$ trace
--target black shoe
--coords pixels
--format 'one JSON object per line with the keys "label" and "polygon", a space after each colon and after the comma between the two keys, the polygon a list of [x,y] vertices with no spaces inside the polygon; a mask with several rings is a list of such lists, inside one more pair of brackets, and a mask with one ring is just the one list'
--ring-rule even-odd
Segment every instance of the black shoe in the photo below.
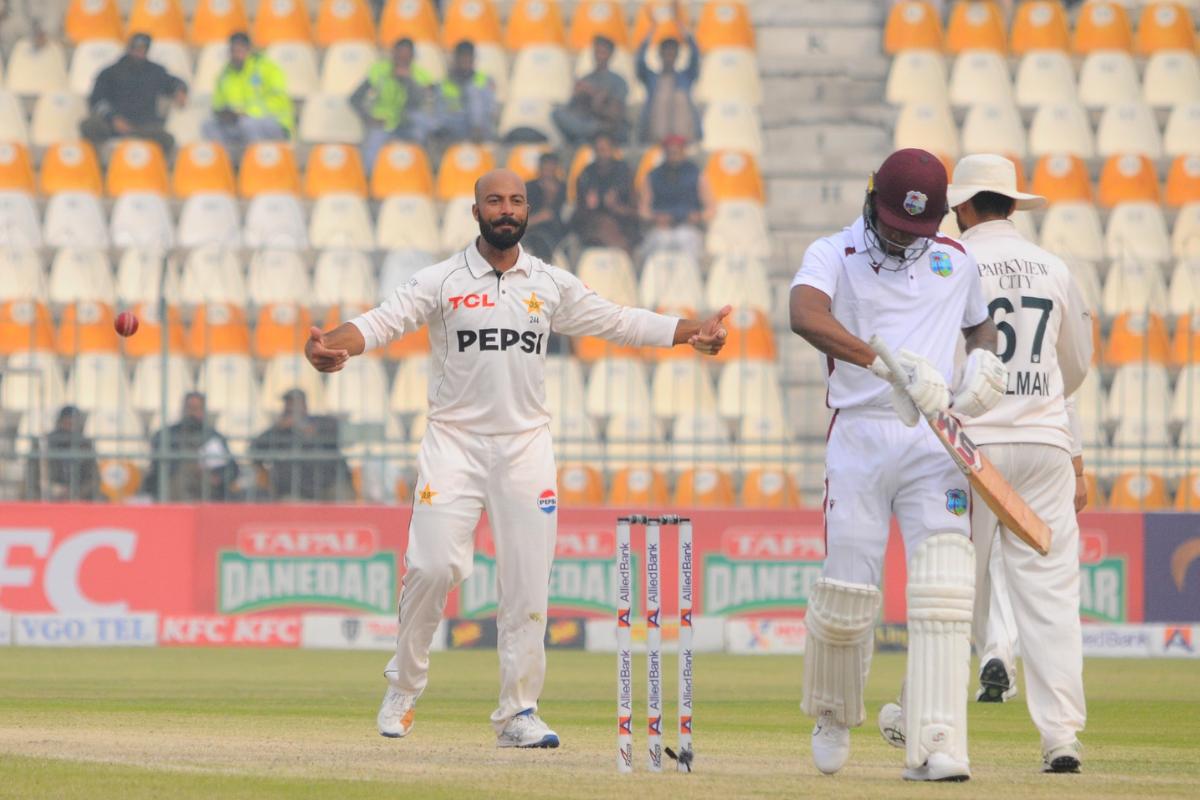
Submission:
{"label": "black shoe", "polygon": [[1002,660],[998,658],[994,658],[987,661],[980,673],[980,687],[976,698],[977,702],[986,703],[1004,703],[1004,695],[1010,688],[1011,684],[1007,670]]}

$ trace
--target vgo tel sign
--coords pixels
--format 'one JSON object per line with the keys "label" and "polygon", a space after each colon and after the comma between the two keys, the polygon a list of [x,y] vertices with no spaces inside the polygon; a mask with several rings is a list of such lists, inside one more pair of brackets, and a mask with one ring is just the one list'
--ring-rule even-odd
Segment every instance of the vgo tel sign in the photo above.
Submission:
{"label": "vgo tel sign", "polygon": [[307,525],[297,524],[244,526],[237,531],[236,549],[219,551],[217,559],[218,581],[218,611],[227,615],[285,607],[337,607],[385,614],[393,611],[396,588],[396,558],[394,553],[380,550],[378,532],[370,526],[338,525]]}
{"label": "vgo tel sign", "polygon": [[703,569],[703,608],[706,615],[741,615],[766,613],[801,614],[807,606],[812,587],[820,577],[825,551],[823,532],[819,526],[802,526],[775,528],[739,527],[728,528],[721,534],[719,551],[702,553]]}

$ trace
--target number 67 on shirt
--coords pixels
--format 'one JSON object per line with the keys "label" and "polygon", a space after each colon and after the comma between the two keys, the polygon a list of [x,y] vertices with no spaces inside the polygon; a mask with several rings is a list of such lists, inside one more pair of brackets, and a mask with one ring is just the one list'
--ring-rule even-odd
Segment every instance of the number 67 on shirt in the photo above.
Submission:
{"label": "number 67 on shirt", "polygon": [[[959,420],[946,411],[924,416],[934,433],[968,480],[974,490],[985,502],[1007,529],[1043,556],[1048,552],[1050,543],[1050,528],[1017,493],[966,434]],[[877,336],[872,336],[868,343],[892,372],[892,384],[903,390],[905,386],[901,378],[903,370],[886,344]]]}

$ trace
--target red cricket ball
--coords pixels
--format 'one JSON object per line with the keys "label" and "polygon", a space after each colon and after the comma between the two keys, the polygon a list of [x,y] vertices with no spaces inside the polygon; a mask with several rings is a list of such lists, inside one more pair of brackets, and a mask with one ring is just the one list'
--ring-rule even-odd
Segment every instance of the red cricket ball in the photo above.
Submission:
{"label": "red cricket ball", "polygon": [[136,315],[129,311],[123,311],[116,316],[114,323],[115,330],[121,337],[128,337],[133,335],[138,329],[139,325],[139,321]]}

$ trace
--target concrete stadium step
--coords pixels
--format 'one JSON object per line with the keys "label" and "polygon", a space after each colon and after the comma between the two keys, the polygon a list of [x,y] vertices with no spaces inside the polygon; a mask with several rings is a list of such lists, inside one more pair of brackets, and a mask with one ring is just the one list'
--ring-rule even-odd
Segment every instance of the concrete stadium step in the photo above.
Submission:
{"label": "concrete stadium step", "polygon": [[873,0],[755,0],[750,4],[752,19],[757,27],[791,24],[849,26],[853,25],[882,27],[886,19],[887,9],[886,4]]}
{"label": "concrete stadium step", "polygon": [[766,157],[763,164],[763,170],[769,182],[774,179],[799,176],[858,175],[875,168],[891,150],[891,133],[879,125],[849,123],[837,124],[819,123],[770,129],[766,131]]}
{"label": "concrete stadium step", "polygon": [[765,75],[844,74],[856,77],[885,79],[889,62],[882,50],[882,27],[836,27],[779,25],[758,30],[759,60]]}

